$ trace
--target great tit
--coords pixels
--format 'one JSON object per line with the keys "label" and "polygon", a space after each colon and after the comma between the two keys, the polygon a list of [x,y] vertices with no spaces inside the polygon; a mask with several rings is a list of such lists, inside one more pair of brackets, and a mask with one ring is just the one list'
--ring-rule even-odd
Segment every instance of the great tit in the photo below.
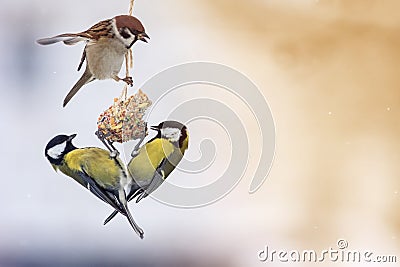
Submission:
{"label": "great tit", "polygon": [[[189,135],[186,126],[176,121],[165,121],[156,126],[149,127],[157,131],[157,135],[140,148],[138,152],[134,151],[132,154],[132,158],[128,164],[128,171],[132,178],[132,181],[127,198],[130,201],[137,197],[136,202],[137,203],[157,189],[175,168],[181,160],[188,147]],[[119,213],[115,210],[103,223],[106,224]]]}
{"label": "great tit", "polygon": [[119,158],[117,154],[113,155],[106,150],[94,147],[82,148],[78,148],[73,145],[72,140],[77,136],[74,134],[69,136],[65,135],[59,135],[53,138],[47,145],[45,149],[45,155],[55,170],[59,170],[66,175],[72,178],[89,190],[96,196],[113,207],[118,212],[126,216],[130,224],[136,233],[143,239],[144,235],[143,231],[135,222],[127,206],[127,199],[125,189],[131,183],[131,177],[126,175],[125,166]]}

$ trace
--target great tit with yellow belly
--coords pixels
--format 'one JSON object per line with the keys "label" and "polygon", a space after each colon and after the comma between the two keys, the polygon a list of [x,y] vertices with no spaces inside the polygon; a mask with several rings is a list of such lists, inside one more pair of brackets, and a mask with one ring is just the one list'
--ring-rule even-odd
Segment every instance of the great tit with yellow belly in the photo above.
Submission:
{"label": "great tit with yellow belly", "polygon": [[[132,158],[128,165],[128,171],[132,178],[132,182],[130,188],[127,198],[130,201],[137,197],[136,202],[138,202],[149,195],[161,185],[182,159],[184,154],[188,147],[189,135],[186,126],[176,121],[165,121],[156,126],[149,127],[157,131],[157,135],[138,150],[132,153]],[[106,224],[119,213],[115,210],[103,223]]]}
{"label": "great tit with yellow belly", "polygon": [[136,224],[127,206],[127,199],[125,191],[125,187],[132,183],[130,177],[126,175],[125,166],[117,155],[113,155],[106,150],[94,147],[82,148],[78,148],[73,145],[72,141],[76,136],[76,134],[68,136],[66,135],[59,135],[53,138],[47,145],[45,149],[45,155],[56,171],[59,170],[66,175],[72,178],[89,190],[100,199],[113,207],[118,212],[126,216],[130,224],[136,233],[143,239],[144,233],[142,229]]}

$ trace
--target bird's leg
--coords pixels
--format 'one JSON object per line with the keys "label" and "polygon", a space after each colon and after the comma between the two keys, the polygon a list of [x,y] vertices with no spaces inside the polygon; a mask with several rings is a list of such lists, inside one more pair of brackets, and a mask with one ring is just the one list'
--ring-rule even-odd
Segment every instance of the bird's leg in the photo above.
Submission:
{"label": "bird's leg", "polygon": [[120,153],[119,152],[113,145],[113,142],[112,142],[108,140],[107,141],[108,145],[114,150],[110,153],[110,157],[113,158],[115,158],[119,156]]}
{"label": "bird's leg", "polygon": [[122,78],[121,78],[116,75],[115,75],[112,77],[115,81],[120,82],[118,81],[123,81],[128,85],[132,87],[133,85],[133,81],[132,77],[126,76],[128,77]]}
{"label": "bird's leg", "polygon": [[[129,48],[127,53],[125,55],[125,62],[126,74],[124,79],[121,79],[128,85],[132,87],[133,86],[133,82],[132,77],[129,76],[130,73],[130,69],[133,67],[132,62],[133,61],[132,50]],[[135,39],[137,40],[136,37]]]}
{"label": "bird's leg", "polygon": [[84,49],[81,59],[80,63],[77,70],[80,71],[81,68],[86,58],[86,49]]}
{"label": "bird's leg", "polygon": [[131,154],[132,159],[133,158],[135,157],[139,154],[139,150],[141,145],[146,137],[148,132],[147,130],[148,130],[147,126],[147,122],[145,122],[145,130],[141,137],[139,141],[134,148]]}
{"label": "bird's leg", "polygon": [[119,156],[119,153],[117,149],[113,146],[112,142],[111,142],[107,140],[107,143],[104,134],[100,131],[99,130],[95,132],[95,134],[104,145],[110,152],[110,156],[111,158],[115,158]]}
{"label": "bird's leg", "polygon": [[111,153],[113,151],[108,145],[105,140],[104,134],[100,131],[99,130],[95,132],[95,134],[98,138]]}
{"label": "bird's leg", "polygon": [[145,139],[145,135],[144,134],[134,148],[131,154],[131,155],[132,158],[136,157],[139,153],[140,146],[144,140]]}

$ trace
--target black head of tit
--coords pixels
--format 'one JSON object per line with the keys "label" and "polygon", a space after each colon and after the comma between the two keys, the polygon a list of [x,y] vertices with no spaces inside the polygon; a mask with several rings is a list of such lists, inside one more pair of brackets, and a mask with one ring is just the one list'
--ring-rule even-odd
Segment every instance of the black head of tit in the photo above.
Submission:
{"label": "black head of tit", "polygon": [[179,122],[175,121],[164,121],[159,124],[159,125],[149,127],[153,130],[157,131],[157,136],[154,138],[161,138],[166,139],[180,149],[183,150],[182,153],[188,148],[188,144],[189,138],[187,128],[185,125]]}
{"label": "black head of tit", "polygon": [[78,134],[74,134],[69,136],[67,135],[59,135],[55,137],[51,140],[48,143],[45,149],[45,155],[51,164],[57,166],[57,165],[61,165],[65,154],[74,150],[77,149],[72,143],[72,141],[77,135]]}

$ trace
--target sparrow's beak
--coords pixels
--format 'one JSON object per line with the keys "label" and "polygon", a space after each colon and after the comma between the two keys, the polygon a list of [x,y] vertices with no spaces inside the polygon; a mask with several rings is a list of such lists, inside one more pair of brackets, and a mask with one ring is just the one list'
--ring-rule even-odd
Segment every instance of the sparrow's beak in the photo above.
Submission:
{"label": "sparrow's beak", "polygon": [[148,40],[146,38],[150,39],[150,38],[146,33],[142,33],[138,35],[138,40],[142,41],[146,43],[148,43]]}
{"label": "sparrow's beak", "polygon": [[69,136],[68,141],[72,141],[77,135],[78,134],[73,134]]}

